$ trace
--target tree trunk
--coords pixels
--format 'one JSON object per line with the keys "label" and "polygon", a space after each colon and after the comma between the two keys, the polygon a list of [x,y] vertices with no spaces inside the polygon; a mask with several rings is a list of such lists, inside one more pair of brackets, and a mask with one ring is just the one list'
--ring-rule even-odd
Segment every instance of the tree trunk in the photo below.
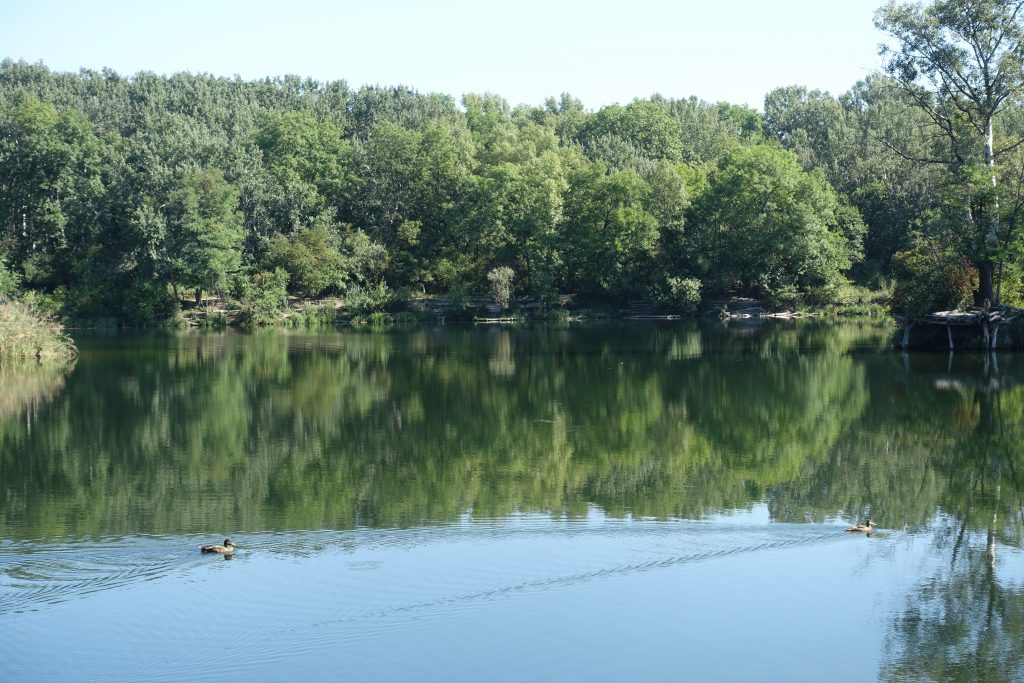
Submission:
{"label": "tree trunk", "polygon": [[976,263],[979,276],[979,284],[977,293],[975,297],[975,305],[979,307],[986,307],[986,303],[990,305],[999,304],[995,298],[994,285],[994,264],[992,260],[988,259],[983,259]]}
{"label": "tree trunk", "polygon": [[[985,158],[990,174],[992,187],[996,187],[997,183],[995,168],[994,145],[993,123],[992,117],[988,117],[986,124],[985,149]],[[989,238],[994,242],[995,238],[994,229]],[[996,225],[994,217],[992,226]]]}
{"label": "tree trunk", "polygon": [[[994,265],[990,257],[997,247],[998,229],[998,217],[999,209],[998,196],[996,193],[992,213],[988,228],[985,257],[979,264],[979,290],[976,305],[986,307],[999,304],[998,294],[995,290],[994,283]],[[989,116],[986,121],[985,148],[985,159],[990,175],[992,187],[997,187],[994,151],[993,118]]]}
{"label": "tree trunk", "polygon": [[1003,259],[1000,259],[996,278],[995,293],[995,297],[993,300],[993,304],[999,304],[1001,300],[1001,287],[1003,278],[1005,262]]}

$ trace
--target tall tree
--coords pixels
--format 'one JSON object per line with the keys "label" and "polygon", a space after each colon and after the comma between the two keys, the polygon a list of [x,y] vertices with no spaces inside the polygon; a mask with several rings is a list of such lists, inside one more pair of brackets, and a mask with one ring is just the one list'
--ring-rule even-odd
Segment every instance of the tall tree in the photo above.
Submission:
{"label": "tall tree", "polygon": [[29,284],[54,286],[62,281],[60,260],[67,260],[69,253],[90,240],[94,216],[89,203],[102,193],[99,145],[88,122],[79,114],[72,112],[59,113],[52,104],[25,97],[18,105],[0,113],[0,256],[9,253],[12,266],[24,272]]}
{"label": "tall tree", "polygon": [[608,172],[604,164],[583,159],[577,161],[567,174],[568,191],[565,203],[561,250],[565,255],[567,285],[579,292],[588,295],[620,297],[644,293],[655,270],[654,266],[659,246],[659,227],[657,219],[646,210],[645,204],[650,194],[650,186],[632,170]]}
{"label": "tall tree", "polygon": [[770,145],[760,145],[749,148],[739,148],[727,156],[712,174],[709,189],[700,196],[691,209],[696,248],[703,266],[701,274],[718,289],[737,289],[783,298],[809,288],[827,291],[843,282],[843,272],[860,256],[862,224],[858,215],[842,206],[820,170],[807,173],[800,168],[795,154]]}
{"label": "tall tree", "polygon": [[974,181],[983,168],[989,186],[996,189],[1000,157],[1024,142],[1021,137],[997,147],[995,139],[995,122],[998,114],[1019,96],[1024,82],[1024,27],[1021,15],[1023,0],[938,0],[928,5],[890,2],[879,10],[875,19],[876,26],[896,38],[896,47],[883,46],[881,52],[887,60],[886,71],[899,82],[906,94],[928,117],[948,143],[944,158],[934,159],[951,167],[964,183],[964,219],[973,261],[979,272],[978,303],[997,300],[994,279],[1000,225],[995,191],[987,192]]}
{"label": "tall tree", "polygon": [[682,158],[682,127],[679,120],[670,115],[664,103],[646,100],[637,100],[624,107],[613,105],[601,109],[583,128],[580,134],[581,142],[585,142],[611,136],[626,141],[644,156],[651,159],[665,159],[676,161]]}
{"label": "tall tree", "polygon": [[355,180],[352,171],[352,154],[350,146],[343,138],[343,130],[332,123],[318,121],[310,114],[299,112],[289,112],[268,117],[256,133],[256,143],[263,152],[264,164],[275,181],[277,196],[274,208],[271,212],[277,224],[277,231],[287,233],[310,224],[324,213],[341,216],[349,209],[348,204],[354,193]]}
{"label": "tall tree", "polygon": [[167,227],[166,251],[167,255],[167,280],[176,289],[179,284],[194,289],[198,304],[203,290],[226,291],[230,278],[240,267],[240,248],[243,237],[242,216],[237,210],[239,191],[224,179],[222,172],[216,169],[191,172],[181,177],[165,208]]}
{"label": "tall tree", "polygon": [[786,148],[796,153],[804,169],[821,168],[832,185],[837,188],[842,184],[843,176],[850,150],[852,133],[846,122],[846,113],[840,103],[826,92],[815,90],[809,91],[801,86],[790,86],[775,89],[766,95],[764,105],[764,129],[768,138],[777,140]]}

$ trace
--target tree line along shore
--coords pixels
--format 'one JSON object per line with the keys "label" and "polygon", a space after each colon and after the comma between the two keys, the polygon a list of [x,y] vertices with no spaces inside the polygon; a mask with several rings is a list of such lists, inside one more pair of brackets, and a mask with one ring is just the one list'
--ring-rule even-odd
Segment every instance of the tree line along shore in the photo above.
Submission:
{"label": "tree line along shore", "polygon": [[185,73],[121,75],[108,69],[66,73],[11,59],[0,62],[0,296],[81,324],[161,324],[200,311],[204,320],[254,325],[275,324],[289,300],[332,301],[303,316],[311,322],[426,309],[438,298],[456,312],[474,311],[476,297],[487,295],[503,310],[517,301],[554,316],[569,294],[578,305],[626,310],[637,300],[664,312],[686,314],[723,297],[750,296],[772,308],[894,312],[915,321],[934,311],[1019,305],[1024,297],[1020,219],[1024,205],[1024,39],[1019,2],[890,3],[879,9],[875,23],[894,39],[883,52],[886,67],[837,96],[795,85],[769,91],[760,110],[724,102],[654,96],[592,110],[567,93],[536,106],[512,106],[496,94],[423,94],[407,87],[350,86],[289,76],[251,81]]}

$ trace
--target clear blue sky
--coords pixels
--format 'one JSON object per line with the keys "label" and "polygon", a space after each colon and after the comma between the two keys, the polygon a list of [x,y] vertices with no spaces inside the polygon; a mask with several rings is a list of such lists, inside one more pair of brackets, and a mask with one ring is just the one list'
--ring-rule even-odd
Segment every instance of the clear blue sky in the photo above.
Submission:
{"label": "clear blue sky", "polygon": [[722,100],[761,108],[764,95],[777,86],[797,84],[838,94],[878,68],[877,45],[884,37],[873,27],[872,16],[883,0],[525,0],[498,3],[475,0],[278,1],[150,0],[0,0],[0,56],[42,63],[57,71],[110,67],[121,73],[192,71],[250,79],[291,73],[323,80],[345,80],[350,84],[408,85],[422,92],[437,91],[460,97],[465,92],[495,92],[513,103],[541,104],[546,96],[568,91],[592,108],[658,93],[671,97],[697,96],[708,101]]}

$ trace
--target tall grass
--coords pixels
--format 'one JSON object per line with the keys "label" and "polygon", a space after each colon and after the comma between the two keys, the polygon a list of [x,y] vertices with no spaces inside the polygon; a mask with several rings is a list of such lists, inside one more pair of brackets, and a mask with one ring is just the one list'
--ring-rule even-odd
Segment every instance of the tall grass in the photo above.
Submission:
{"label": "tall grass", "polygon": [[10,300],[0,304],[0,361],[10,360],[67,361],[77,356],[77,349],[72,339],[64,334],[62,326],[49,316],[20,301]]}

